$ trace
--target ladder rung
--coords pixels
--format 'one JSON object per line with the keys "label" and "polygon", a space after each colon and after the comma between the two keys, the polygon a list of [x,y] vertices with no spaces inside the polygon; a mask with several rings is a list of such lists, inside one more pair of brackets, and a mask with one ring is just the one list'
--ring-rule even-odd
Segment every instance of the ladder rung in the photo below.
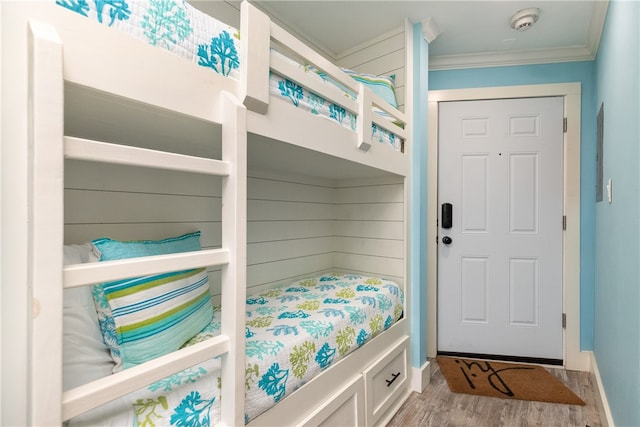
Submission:
{"label": "ladder rung", "polygon": [[68,288],[81,286],[90,284],[139,276],[196,268],[204,266],[215,266],[229,263],[229,251],[225,249],[211,249],[199,251],[125,259],[121,260],[69,265],[64,267],[64,287]]}
{"label": "ladder rung", "polygon": [[181,371],[204,361],[229,352],[229,338],[225,335],[220,335],[207,340],[179,350],[114,374],[75,388],[63,393],[62,403],[63,407],[63,419],[67,420],[122,396],[135,391],[175,373]]}
{"label": "ladder rung", "polygon": [[222,176],[229,176],[230,169],[229,162],[161,151],[110,143],[101,142],[80,138],[64,136],[65,158],[100,162],[170,170],[175,170]]}

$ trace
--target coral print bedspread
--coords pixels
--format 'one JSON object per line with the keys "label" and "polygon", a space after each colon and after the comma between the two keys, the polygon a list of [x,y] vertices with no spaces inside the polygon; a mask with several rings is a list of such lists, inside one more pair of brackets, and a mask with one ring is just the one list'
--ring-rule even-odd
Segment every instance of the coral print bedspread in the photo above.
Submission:
{"label": "coral print bedspread", "polygon": [[390,326],[402,316],[403,294],[395,283],[381,279],[354,275],[327,275],[295,282],[287,286],[276,288],[247,299],[246,358],[247,367],[246,376],[246,416],[251,420],[341,358]]}
{"label": "coral print bedspread", "polygon": [[[249,422],[274,405],[318,374],[392,325],[402,316],[404,295],[398,285],[391,281],[372,277],[336,274],[305,279],[262,292],[247,298],[246,337],[246,365],[245,380],[246,394],[245,421]],[[109,425],[157,426],[162,425],[187,426],[216,424],[220,418],[220,396],[219,359],[213,359],[171,376],[127,397],[128,412],[115,417],[116,409],[106,410],[110,417]],[[210,325],[185,345],[190,345],[220,334],[220,311],[217,310]],[[99,420],[93,418],[84,420],[87,425],[97,424]]]}
{"label": "coral print bedspread", "polygon": [[222,75],[238,79],[240,66],[238,53],[239,39],[238,30],[223,23],[200,11],[182,0],[56,0],[56,4],[102,24],[117,29],[149,43],[167,50],[201,66],[207,67]]}

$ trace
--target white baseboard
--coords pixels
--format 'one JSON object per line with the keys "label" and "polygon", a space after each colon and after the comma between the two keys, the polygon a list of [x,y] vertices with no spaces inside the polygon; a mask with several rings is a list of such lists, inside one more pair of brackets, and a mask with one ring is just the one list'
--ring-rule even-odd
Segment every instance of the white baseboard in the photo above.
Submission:
{"label": "white baseboard", "polygon": [[590,352],[590,365],[591,367],[590,372],[592,381],[595,385],[595,394],[596,404],[601,420],[603,427],[614,427],[613,419],[599,371],[594,352]]}
{"label": "white baseboard", "polygon": [[420,368],[411,367],[411,389],[417,393],[421,393],[430,382],[430,362],[426,361]]}

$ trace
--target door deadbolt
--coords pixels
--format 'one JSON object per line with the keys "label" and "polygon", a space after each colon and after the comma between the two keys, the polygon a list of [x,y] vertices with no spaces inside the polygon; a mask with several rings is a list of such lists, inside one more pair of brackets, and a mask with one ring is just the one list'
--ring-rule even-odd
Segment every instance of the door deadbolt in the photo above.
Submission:
{"label": "door deadbolt", "polygon": [[443,203],[441,207],[441,216],[442,228],[444,229],[448,229],[452,228],[452,219],[453,211],[452,213],[453,208],[451,203]]}

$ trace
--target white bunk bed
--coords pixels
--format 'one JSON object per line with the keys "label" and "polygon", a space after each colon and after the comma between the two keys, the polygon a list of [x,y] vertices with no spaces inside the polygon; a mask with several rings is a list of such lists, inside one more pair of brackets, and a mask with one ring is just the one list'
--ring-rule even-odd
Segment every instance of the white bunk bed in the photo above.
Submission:
{"label": "white bunk bed", "polygon": [[[388,287],[400,300],[384,304],[390,312],[382,328],[365,332],[360,343],[340,352],[345,356],[313,377],[302,375],[294,390],[279,393],[274,406],[254,417],[246,415],[245,388],[248,373],[245,358],[245,337],[254,332],[245,315],[247,260],[247,166],[268,169],[295,168],[302,173],[324,168],[366,170],[371,176],[392,175],[403,181],[409,172],[410,145],[405,115],[287,33],[247,2],[242,4],[241,41],[239,79],[224,77],[176,56],[132,39],[130,35],[108,29],[51,4],[25,8],[29,35],[30,160],[31,186],[30,282],[33,289],[34,319],[31,326],[30,424],[49,425],[76,419],[115,399],[120,399],[168,376],[219,357],[220,370],[219,414],[207,421],[229,425],[333,425],[377,425],[386,422],[408,394],[408,332],[404,283],[397,285],[362,276],[319,275],[314,281],[342,287],[352,278],[364,293],[377,285]],[[65,188],[65,162],[105,163],[149,170],[165,170],[211,177],[220,188],[221,245],[211,249],[100,262],[63,265],[61,248],[64,244]],[[114,280],[215,266],[221,269],[219,300],[222,309],[212,317],[219,325],[219,333],[196,337],[192,345],[63,392],[62,377],[63,293]],[[302,110],[269,93],[269,76],[275,73],[355,115],[355,129],[342,127]],[[340,85],[339,89],[318,79],[316,73],[279,55],[277,48],[322,71]],[[402,144],[381,144],[372,140],[372,130],[378,128],[392,132]],[[253,297],[260,298],[291,289],[306,292],[304,280],[284,288],[264,287]],[[375,113],[376,108],[391,116],[392,121]],[[315,295],[337,300],[345,295]],[[180,76],[168,85],[167,76]]]}

